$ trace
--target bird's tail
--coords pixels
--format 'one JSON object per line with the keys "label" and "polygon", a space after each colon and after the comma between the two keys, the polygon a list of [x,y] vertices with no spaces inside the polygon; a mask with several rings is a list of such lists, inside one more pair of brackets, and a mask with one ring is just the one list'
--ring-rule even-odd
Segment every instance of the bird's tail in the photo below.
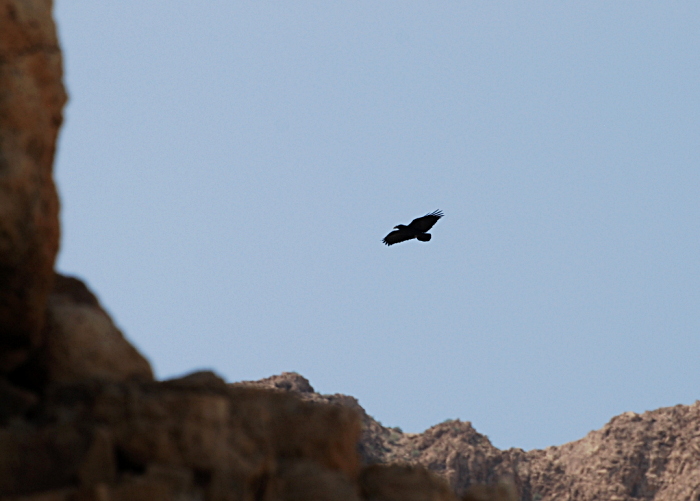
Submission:
{"label": "bird's tail", "polygon": [[422,233],[424,234],[419,234],[415,237],[420,241],[425,242],[430,241],[431,237],[431,234],[427,233]]}

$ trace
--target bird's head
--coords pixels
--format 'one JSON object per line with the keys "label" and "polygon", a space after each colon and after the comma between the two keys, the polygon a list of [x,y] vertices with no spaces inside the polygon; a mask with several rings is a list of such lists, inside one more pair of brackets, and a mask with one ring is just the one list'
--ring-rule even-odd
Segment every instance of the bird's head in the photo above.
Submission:
{"label": "bird's head", "polygon": [[401,230],[407,228],[407,226],[402,224],[400,224],[396,226],[395,225],[394,229]]}

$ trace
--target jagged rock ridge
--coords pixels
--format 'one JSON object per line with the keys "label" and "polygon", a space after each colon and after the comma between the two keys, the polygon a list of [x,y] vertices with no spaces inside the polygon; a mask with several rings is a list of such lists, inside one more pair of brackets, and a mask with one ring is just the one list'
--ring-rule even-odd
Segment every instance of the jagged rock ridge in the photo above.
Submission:
{"label": "jagged rock ridge", "polygon": [[297,393],[303,399],[316,402],[341,403],[360,411],[363,423],[361,449],[364,461],[372,463],[404,463],[423,466],[446,479],[459,495],[475,483],[493,483],[505,475],[513,478],[523,501],[574,500],[653,501],[700,500],[700,401],[690,406],[679,405],[638,414],[628,412],[614,418],[602,428],[577,441],[541,450],[524,451],[520,449],[499,450],[492,445],[487,437],[476,432],[469,422],[450,420],[434,426],[419,434],[403,433],[400,429],[384,427],[365,412],[354,398],[342,395],[318,395],[306,379],[295,373],[284,373],[256,382],[241,383]]}

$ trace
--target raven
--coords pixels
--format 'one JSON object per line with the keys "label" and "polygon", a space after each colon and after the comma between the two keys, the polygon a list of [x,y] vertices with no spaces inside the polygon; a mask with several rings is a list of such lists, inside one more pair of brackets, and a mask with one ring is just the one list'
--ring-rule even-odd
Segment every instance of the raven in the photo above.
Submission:
{"label": "raven", "polygon": [[425,243],[431,239],[431,234],[427,233],[433,226],[444,214],[439,209],[422,217],[414,219],[408,226],[400,224],[394,227],[394,231],[390,233],[383,239],[383,243],[389,246],[401,242],[415,238]]}

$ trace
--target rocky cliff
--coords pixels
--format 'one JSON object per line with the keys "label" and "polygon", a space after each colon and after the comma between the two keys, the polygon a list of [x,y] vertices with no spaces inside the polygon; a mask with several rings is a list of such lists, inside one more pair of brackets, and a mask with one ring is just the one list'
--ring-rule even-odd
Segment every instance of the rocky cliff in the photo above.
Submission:
{"label": "rocky cliff", "polygon": [[700,500],[700,402],[687,406],[679,405],[639,414],[629,412],[615,417],[600,430],[594,431],[578,441],[541,450],[524,451],[520,449],[498,450],[468,422],[452,420],[441,423],[419,434],[407,434],[396,428],[384,427],[366,413],[352,397],[341,395],[318,395],[307,380],[295,373],[286,373],[260,381],[240,383],[295,393],[304,399],[315,402],[338,403],[357,410],[362,417],[363,431],[360,449],[365,463],[397,463],[423,466],[448,481],[458,494],[463,494],[475,483],[495,484],[500,478],[512,478],[523,501],[567,500],[656,501]]}
{"label": "rocky cliff", "polygon": [[211,372],[201,372],[170,381],[155,381],[148,361],[124,338],[93,293],[79,279],[56,274],[53,269],[59,241],[58,200],[51,169],[66,96],[61,82],[61,59],[49,0],[0,0],[0,501],[331,500],[456,500],[459,495],[466,501],[562,500],[700,500],[700,407],[696,405],[620,416],[582,440],[542,451],[497,450],[467,422],[448,421],[417,435],[381,426],[351,396],[319,395],[299,374],[287,373],[256,382],[227,383]]}
{"label": "rocky cliff", "polygon": [[54,262],[59,243],[58,199],[52,176],[52,167],[57,134],[62,121],[62,110],[66,97],[62,83],[62,59],[48,2],[0,0],[0,332],[0,371],[7,372],[23,363],[31,351],[42,343],[45,303],[52,286]]}
{"label": "rocky cliff", "polygon": [[363,466],[357,447],[362,429],[358,411],[347,406],[305,401],[293,393],[228,384],[212,373],[198,373],[173,381],[155,382],[148,361],[131,346],[86,286],[79,279],[57,275],[53,270],[59,243],[58,197],[52,175],[53,159],[66,96],[62,83],[62,62],[49,0],[0,0],[0,500],[53,501],[269,500],[454,499],[454,494],[443,480],[419,466]]}

